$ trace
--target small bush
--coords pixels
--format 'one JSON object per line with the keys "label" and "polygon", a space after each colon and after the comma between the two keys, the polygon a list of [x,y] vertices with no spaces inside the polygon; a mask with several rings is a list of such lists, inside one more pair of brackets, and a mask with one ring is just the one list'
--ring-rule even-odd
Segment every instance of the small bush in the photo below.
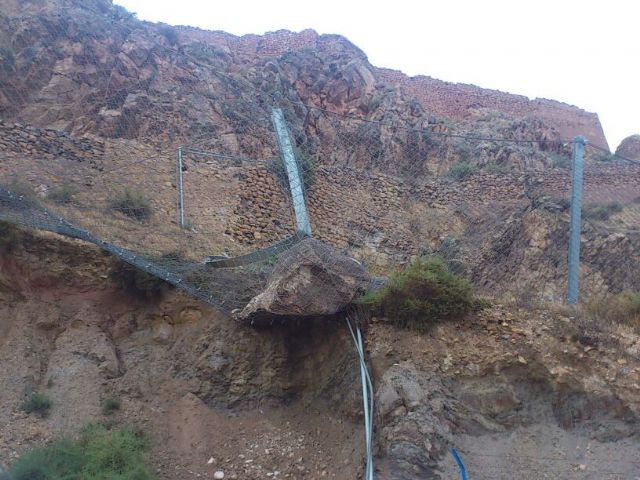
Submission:
{"label": "small bush", "polygon": [[120,409],[121,405],[120,399],[115,397],[107,397],[102,403],[102,413],[105,415],[110,415],[116,411]]}
{"label": "small bush", "polygon": [[62,439],[49,443],[46,447],[36,448],[22,455],[11,465],[7,479],[16,480],[37,480],[70,479],[79,478],[76,473],[81,471],[83,462],[83,457],[81,448],[75,443],[68,439]]}
{"label": "small bush", "polygon": [[610,152],[597,152],[593,157],[594,161],[605,162],[612,162],[616,160],[617,158],[615,154]]}
{"label": "small bush", "polygon": [[149,300],[161,298],[165,290],[170,285],[163,280],[135,267],[123,261],[115,260],[111,266],[109,273],[110,279],[116,283],[124,291],[137,298],[144,300]]}
{"label": "small bush", "polygon": [[178,36],[176,28],[166,24],[162,24],[159,28],[160,33],[165,37],[169,44],[174,45],[178,42]]}
{"label": "small bush", "polygon": [[47,416],[52,405],[52,402],[49,397],[44,394],[38,393],[32,393],[29,398],[24,401],[21,406],[22,410],[28,413],[34,413],[43,418]]}
{"label": "small bush", "polygon": [[478,167],[470,163],[466,162],[459,162],[452,165],[448,170],[445,175],[450,178],[457,180],[463,180],[469,176],[474,174],[478,171]]}
{"label": "small bush", "polygon": [[31,184],[22,178],[16,175],[14,175],[6,186],[7,190],[8,190],[13,194],[19,197],[27,198],[32,200],[36,198],[36,194]]}
{"label": "small bush", "polygon": [[21,239],[21,235],[20,231],[15,224],[8,222],[4,221],[0,221],[0,251],[5,252],[9,252],[13,251],[16,246],[20,243]]}
{"label": "small bush", "polygon": [[572,169],[572,162],[571,158],[563,155],[553,153],[550,154],[551,160],[551,166],[555,168]]}
{"label": "small bush", "polygon": [[497,175],[501,175],[506,174],[510,172],[510,168],[506,165],[502,164],[498,164],[492,162],[487,164],[484,168],[487,173],[489,173]]}
{"label": "small bush", "polygon": [[463,138],[452,138],[451,141],[454,152],[458,155],[459,158],[463,159],[463,161],[472,158],[474,154],[474,149],[470,142]]}
{"label": "small bush", "polygon": [[613,201],[615,202],[611,202],[600,204],[594,204],[586,205],[583,210],[583,215],[585,219],[592,220],[598,220],[603,221],[607,220],[615,213],[621,212],[624,209],[620,203]]}
{"label": "small bush", "polygon": [[0,47],[0,55],[1,61],[3,68],[7,71],[14,71],[16,66],[15,57],[13,50],[5,47]]}
{"label": "small bush", "polygon": [[415,259],[402,271],[391,276],[386,284],[379,290],[368,293],[356,303],[367,306],[376,312],[385,316],[400,327],[423,331],[436,322],[464,315],[479,305],[473,296],[471,282],[448,272],[441,257],[429,257]]}
{"label": "small bush", "polygon": [[144,438],[132,429],[127,428],[111,430],[100,424],[92,424],[84,428],[77,439],[66,438],[54,441],[43,447],[34,449],[22,455],[10,466],[8,479],[16,480],[150,480],[154,478],[146,466],[145,453],[148,447]]}
{"label": "small bush", "polygon": [[52,201],[59,204],[67,204],[72,203],[74,199],[74,195],[77,193],[77,189],[71,185],[64,183],[61,187],[50,190],[47,195],[47,198]]}
{"label": "small bush", "polygon": [[81,434],[79,441],[84,454],[85,463],[82,470],[83,478],[92,479],[110,478],[126,480],[145,480],[153,478],[145,466],[144,452],[147,448],[147,443],[144,437],[138,432],[130,428],[109,431],[102,424],[92,424],[85,428]]}
{"label": "small bush", "polygon": [[640,292],[626,292],[620,294],[610,295],[591,299],[587,304],[587,312],[593,319],[613,324],[629,325],[640,330]]}
{"label": "small bush", "polygon": [[145,196],[140,192],[125,189],[125,190],[110,200],[109,204],[111,209],[118,211],[130,217],[140,220],[147,219],[151,214],[151,207],[149,202]]}

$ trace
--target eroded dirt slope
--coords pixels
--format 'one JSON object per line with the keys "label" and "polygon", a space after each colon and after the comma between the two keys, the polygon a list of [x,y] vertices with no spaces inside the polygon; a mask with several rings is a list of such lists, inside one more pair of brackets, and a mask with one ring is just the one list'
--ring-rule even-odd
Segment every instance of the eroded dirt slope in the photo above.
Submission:
{"label": "eroded dirt slope", "polygon": [[[337,320],[258,329],[244,327],[175,291],[167,291],[162,299],[142,300],[122,291],[109,275],[119,265],[92,246],[55,236],[20,232],[11,245],[3,243],[0,268],[0,463],[7,466],[18,454],[61,433],[72,433],[86,423],[105,418],[100,405],[107,396],[121,399],[121,409],[108,419],[138,425],[151,436],[153,468],[161,479],[213,478],[214,471],[223,470],[226,478],[247,479],[279,478],[300,479],[333,478],[347,480],[362,478],[363,460],[359,374],[347,331]],[[456,447],[473,479],[539,478],[568,479],[636,479],[640,471],[640,337],[629,328],[589,324],[558,308],[521,309],[498,304],[465,320],[439,325],[423,335],[396,329],[382,319],[375,319],[365,332],[376,393],[375,450],[378,480],[455,479],[458,472],[448,449]],[[45,392],[54,402],[49,418],[40,419],[20,411],[20,401],[31,391]]]}
{"label": "eroded dirt slope", "polygon": [[[92,247],[72,240],[21,232],[19,243],[0,256],[0,386],[0,463],[7,465],[22,451],[62,433],[72,433],[88,422],[105,419],[100,406],[105,397],[120,398],[122,406],[112,419],[141,426],[151,437],[154,468],[163,479],[212,478],[216,470],[223,470],[226,478],[250,479],[271,477],[356,479],[360,466],[362,433],[357,411],[354,357],[345,331],[334,324],[262,330],[247,329],[172,290],[160,300],[139,300],[125,293],[108,278],[115,261]],[[32,391],[42,391],[54,401],[49,417],[42,419],[24,414],[18,405]]]}

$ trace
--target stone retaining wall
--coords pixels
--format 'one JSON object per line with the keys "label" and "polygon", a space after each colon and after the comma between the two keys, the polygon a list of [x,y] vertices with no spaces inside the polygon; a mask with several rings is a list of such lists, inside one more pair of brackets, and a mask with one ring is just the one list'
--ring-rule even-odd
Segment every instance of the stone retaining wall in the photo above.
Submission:
{"label": "stone retaining wall", "polygon": [[[468,209],[488,211],[498,205],[528,205],[527,190],[533,195],[545,195],[554,199],[570,197],[571,178],[569,170],[556,169],[545,172],[496,174],[480,172],[460,181],[441,178],[424,181],[410,181],[386,175],[340,166],[320,166],[315,173],[313,184],[307,191],[307,200],[314,236],[339,248],[358,248],[372,246],[377,250],[412,254],[420,251],[425,245],[424,235],[433,212],[440,211],[450,216],[452,224],[454,212],[464,213]],[[282,238],[294,231],[293,214],[287,194],[278,184],[272,173],[264,166],[253,166],[240,182],[239,200],[228,232],[240,243],[263,245]],[[585,204],[612,201],[631,202],[640,194],[637,190],[640,178],[640,167],[631,165],[611,165],[589,164],[585,167],[584,198]]]}
{"label": "stone retaining wall", "polygon": [[105,147],[102,141],[85,137],[79,138],[71,136],[61,131],[46,129],[23,125],[18,123],[12,124],[6,123],[0,120],[0,151],[26,154],[31,155],[41,155],[47,158],[63,157],[80,162],[88,161],[92,165],[97,167],[104,156]]}
{"label": "stone retaining wall", "polygon": [[389,83],[403,88],[418,100],[427,111],[449,118],[461,120],[471,117],[475,109],[484,108],[499,111],[517,118],[530,116],[540,119],[547,125],[556,129],[563,138],[572,138],[578,135],[584,135],[590,142],[609,148],[597,114],[586,111],[574,106],[548,99],[530,99],[524,96],[478,87],[474,85],[447,82],[426,76],[410,77],[399,71],[380,68],[376,70],[380,78]]}

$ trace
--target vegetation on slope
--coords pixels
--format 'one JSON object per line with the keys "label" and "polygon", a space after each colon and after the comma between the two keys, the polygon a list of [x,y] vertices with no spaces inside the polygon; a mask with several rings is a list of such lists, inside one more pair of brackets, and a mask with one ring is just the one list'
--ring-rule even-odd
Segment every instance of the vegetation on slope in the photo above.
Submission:
{"label": "vegetation on slope", "polygon": [[424,258],[416,258],[401,271],[392,275],[381,289],[367,293],[358,302],[369,307],[379,314],[383,315],[400,327],[424,331],[431,325],[439,321],[463,316],[473,309],[478,303],[474,296],[471,282],[448,271],[443,260],[439,257],[428,257]]}
{"label": "vegetation on slope", "polygon": [[40,393],[32,393],[21,405],[22,410],[28,413],[34,413],[38,415],[43,418],[47,416],[50,409],[52,405],[51,399],[44,394]]}
{"label": "vegetation on slope", "polygon": [[82,430],[78,438],[64,438],[53,441],[43,447],[36,448],[20,456],[11,466],[8,473],[0,474],[0,480],[150,480],[154,478],[147,468],[145,454],[148,447],[144,437],[138,432],[128,428],[110,430],[102,424],[90,424]]}
{"label": "vegetation on slope", "polygon": [[602,297],[596,297],[589,300],[587,306],[587,312],[593,319],[605,324],[611,324],[628,325],[640,332],[640,292],[625,292],[619,294],[609,295]]}

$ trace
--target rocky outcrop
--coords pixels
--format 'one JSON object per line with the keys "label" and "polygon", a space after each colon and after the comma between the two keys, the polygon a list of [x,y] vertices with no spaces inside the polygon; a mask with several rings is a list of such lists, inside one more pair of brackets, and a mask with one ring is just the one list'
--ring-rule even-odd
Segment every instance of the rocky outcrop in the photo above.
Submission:
{"label": "rocky outcrop", "polygon": [[[0,26],[2,57],[0,64],[0,110],[4,119],[83,135],[89,133],[112,138],[141,139],[163,146],[195,142],[213,151],[270,159],[278,151],[271,131],[270,108],[275,103],[281,103],[297,147],[318,163],[368,167],[412,175],[443,172],[452,162],[463,160],[481,164],[489,162],[522,168],[527,162],[548,166],[539,144],[533,149],[459,145],[452,139],[428,134],[451,130],[468,133],[471,127],[457,123],[478,116],[459,115],[457,90],[425,88],[396,88],[396,80],[369,63],[365,54],[345,38],[335,35],[321,35],[309,30],[298,33],[284,31],[238,37],[224,33],[142,22],[109,1],[48,0],[0,7],[5,17]],[[600,128],[597,119],[574,107],[547,101],[524,102],[521,97],[502,94],[507,100],[495,102],[471,102],[474,110],[495,109],[516,120],[511,136],[547,140],[567,135],[566,126],[573,120],[590,140],[606,143],[582,125],[589,122],[594,132]],[[523,116],[537,118],[522,131]],[[425,94],[439,97],[436,103],[422,101]],[[493,132],[497,137],[507,133],[496,124]],[[502,104],[517,104],[519,108],[502,108]],[[490,98],[497,92],[485,91]],[[439,108],[440,103],[451,108]]]}
{"label": "rocky outcrop", "polygon": [[504,113],[515,118],[533,117],[558,130],[563,138],[569,139],[582,134],[591,142],[604,147],[608,146],[604,133],[597,114],[583,110],[575,106],[552,100],[538,98],[531,100],[527,97],[466,84],[447,82],[426,76],[410,77],[399,71],[388,69],[378,69],[379,76],[389,83],[400,86],[417,98],[425,109],[435,114],[454,119],[474,118],[481,109],[488,109]]}
{"label": "rocky outcrop", "polygon": [[634,160],[640,160],[640,134],[636,134],[628,137],[622,140],[615,153],[620,156]]}
{"label": "rocky outcrop", "polygon": [[317,240],[309,238],[302,241],[283,254],[273,271],[264,291],[252,299],[244,309],[236,315],[238,320],[252,324],[269,322],[289,318],[310,318],[334,315],[344,310],[367,285],[368,278],[364,267],[355,260],[337,252],[327,245]]}

